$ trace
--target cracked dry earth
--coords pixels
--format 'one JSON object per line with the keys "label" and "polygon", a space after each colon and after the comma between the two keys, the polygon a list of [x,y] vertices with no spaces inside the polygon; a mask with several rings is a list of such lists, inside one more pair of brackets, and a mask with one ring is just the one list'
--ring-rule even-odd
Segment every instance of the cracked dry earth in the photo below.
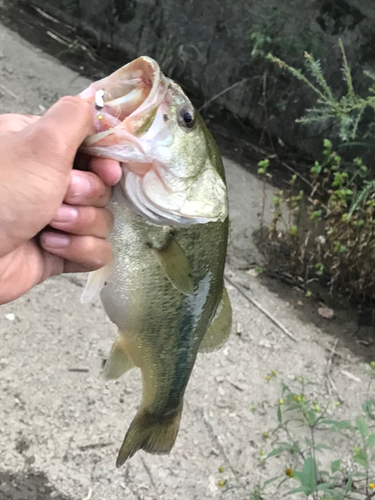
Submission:
{"label": "cracked dry earth", "polygon": [[[316,390],[322,402],[340,397],[343,401],[340,411],[341,418],[356,416],[365,393],[367,376],[365,362],[375,357],[371,330],[359,330],[351,314],[339,309],[332,320],[323,319],[315,312],[320,305],[279,284],[270,288],[265,280],[241,269],[253,258],[251,234],[258,224],[257,214],[261,189],[257,179],[233,162],[225,159],[231,210],[231,235],[226,273],[228,289],[234,312],[233,333],[224,348],[210,355],[199,355],[186,393],[184,410],[177,442],[170,456],[151,456],[139,451],[121,470],[114,467],[117,451],[140,400],[141,383],[138,371],[134,370],[116,382],[106,385],[101,376],[102,361],[108,355],[116,329],[106,317],[99,301],[83,307],[78,300],[86,277],[74,275],[54,278],[36,288],[21,299],[0,308],[0,500],[138,500],[249,499],[258,476],[271,477],[274,466],[264,471],[258,468],[259,449],[266,447],[261,434],[276,425],[276,402],[280,394],[279,382],[291,380],[302,373],[317,384]],[[2,112],[41,113],[63,94],[76,94],[87,86],[87,80],[65,67],[6,28],[0,25],[0,108]],[[298,340],[293,340],[265,314],[264,310],[276,318],[280,325]],[[277,380],[266,384],[265,376],[272,370],[277,370]],[[218,480],[228,479],[226,488],[218,487]],[[327,375],[327,360],[331,361],[329,379]],[[274,467],[283,466],[276,459]],[[218,470],[221,465],[225,471],[221,475]]]}

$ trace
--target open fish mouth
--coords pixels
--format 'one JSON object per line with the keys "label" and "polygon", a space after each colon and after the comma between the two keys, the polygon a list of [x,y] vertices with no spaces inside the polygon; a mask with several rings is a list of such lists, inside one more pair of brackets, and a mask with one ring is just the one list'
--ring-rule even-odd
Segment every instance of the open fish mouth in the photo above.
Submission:
{"label": "open fish mouth", "polygon": [[107,77],[92,84],[79,96],[92,104],[96,133],[85,140],[81,147],[82,151],[94,156],[110,158],[120,161],[123,169],[121,185],[126,201],[132,209],[154,224],[163,225],[182,226],[219,220],[224,221],[227,216],[227,200],[225,184],[215,168],[209,165],[203,131],[197,139],[200,146],[200,155],[198,159],[194,136],[188,146],[184,145],[185,137],[179,130],[178,117],[168,122],[168,111],[183,103],[194,112],[192,105],[179,86],[163,75],[158,64],[151,58],[143,56],[126,65]]}
{"label": "open fish mouth", "polygon": [[148,57],[143,56],[121,68],[108,77],[93,83],[83,92],[79,96],[93,105],[94,122],[97,133],[85,140],[82,146],[82,150],[89,149],[91,154],[108,157],[122,161],[147,161],[146,154],[142,145],[137,138],[145,133],[153,123],[157,109],[165,97],[168,87],[168,79],[164,77],[156,61]]}

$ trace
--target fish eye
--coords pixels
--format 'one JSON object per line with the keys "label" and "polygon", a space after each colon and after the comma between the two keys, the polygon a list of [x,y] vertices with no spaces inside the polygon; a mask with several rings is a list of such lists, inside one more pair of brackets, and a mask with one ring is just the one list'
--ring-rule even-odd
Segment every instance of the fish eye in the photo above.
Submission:
{"label": "fish eye", "polygon": [[195,122],[193,114],[190,111],[184,110],[181,113],[181,117],[184,125],[185,125],[189,128],[193,127]]}

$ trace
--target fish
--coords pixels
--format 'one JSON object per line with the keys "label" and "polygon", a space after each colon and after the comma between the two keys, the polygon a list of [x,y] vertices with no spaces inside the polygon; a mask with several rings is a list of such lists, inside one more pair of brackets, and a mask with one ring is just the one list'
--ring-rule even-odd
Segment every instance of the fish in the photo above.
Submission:
{"label": "fish", "polygon": [[141,370],[143,391],[139,408],[129,427],[119,451],[116,464],[118,468],[139,450],[154,454],[168,454],[174,446],[179,428],[185,392],[198,352],[210,352],[221,347],[231,334],[232,309],[224,283],[224,272],[228,235],[228,202],[223,163],[217,146],[202,118],[178,84],[164,75],[156,61],[143,55],[108,76],[90,85],[80,96],[92,105],[96,133],[85,140],[80,150],[89,155],[115,159],[121,162],[122,174],[120,182],[114,186],[109,207],[114,215],[114,227],[109,239],[112,245],[113,257],[110,264],[90,274],[80,302],[87,303],[99,295],[107,315],[118,328],[118,334],[104,368],[106,380],[116,379],[137,366]]}

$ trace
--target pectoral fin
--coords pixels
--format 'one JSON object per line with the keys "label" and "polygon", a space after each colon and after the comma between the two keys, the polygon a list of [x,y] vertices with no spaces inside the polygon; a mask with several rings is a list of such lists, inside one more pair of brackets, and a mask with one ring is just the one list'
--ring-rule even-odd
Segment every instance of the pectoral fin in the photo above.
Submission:
{"label": "pectoral fin", "polygon": [[193,295],[193,283],[191,275],[191,269],[185,253],[175,239],[172,237],[166,247],[161,249],[152,248],[163,270],[174,287],[185,295]]}
{"label": "pectoral fin", "polygon": [[89,273],[85,288],[82,293],[80,300],[82,304],[91,302],[93,300],[98,297],[107,280],[110,273],[112,266],[111,262],[102,268],[96,271]]}
{"label": "pectoral fin", "polygon": [[106,362],[104,368],[104,375],[107,380],[114,380],[118,378],[125,373],[131,369],[135,367],[135,365],[125,350],[124,342],[121,337],[117,337],[112,347],[109,358]]}
{"label": "pectoral fin", "polygon": [[226,288],[224,285],[221,299],[218,306],[214,317],[207,331],[200,344],[199,351],[205,353],[214,351],[220,348],[227,340],[231,332],[232,320],[232,309]]}

